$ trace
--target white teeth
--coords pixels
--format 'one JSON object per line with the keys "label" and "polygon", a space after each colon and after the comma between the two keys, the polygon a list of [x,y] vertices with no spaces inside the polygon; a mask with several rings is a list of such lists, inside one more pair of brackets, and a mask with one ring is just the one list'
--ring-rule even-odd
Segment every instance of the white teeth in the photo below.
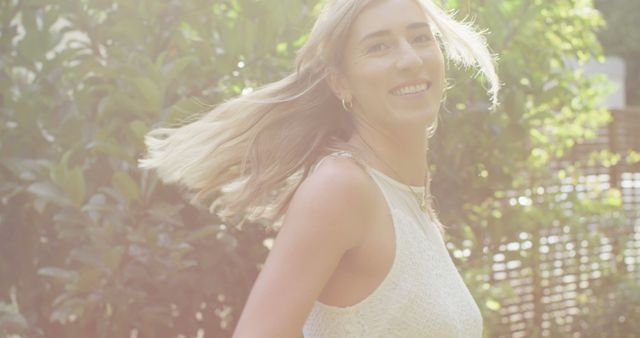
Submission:
{"label": "white teeth", "polygon": [[404,95],[411,94],[423,91],[425,91],[428,87],[426,83],[422,83],[424,84],[405,86],[391,92],[391,94],[396,95]]}

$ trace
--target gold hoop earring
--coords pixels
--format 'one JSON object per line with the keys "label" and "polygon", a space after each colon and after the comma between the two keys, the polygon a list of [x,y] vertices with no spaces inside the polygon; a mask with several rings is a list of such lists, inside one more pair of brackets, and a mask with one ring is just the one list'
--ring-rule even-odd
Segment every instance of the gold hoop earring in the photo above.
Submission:
{"label": "gold hoop earring", "polygon": [[347,101],[346,101],[344,97],[341,100],[342,106],[344,110],[350,112],[353,107],[353,102],[351,100]]}

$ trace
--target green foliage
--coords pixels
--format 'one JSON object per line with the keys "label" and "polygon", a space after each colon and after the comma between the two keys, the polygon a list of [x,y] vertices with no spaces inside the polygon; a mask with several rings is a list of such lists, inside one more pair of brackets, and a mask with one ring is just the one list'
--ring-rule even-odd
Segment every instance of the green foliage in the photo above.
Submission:
{"label": "green foliage", "polygon": [[170,124],[209,107],[202,101],[215,103],[242,90],[283,76],[291,65],[292,54],[310,8],[304,1],[216,1],[163,2],[153,1],[7,1],[0,3],[1,22],[0,31],[0,104],[3,122],[0,128],[0,190],[3,195],[0,220],[0,297],[7,306],[0,313],[0,333],[20,332],[30,336],[83,337],[126,337],[134,329],[143,337],[174,337],[179,334],[192,336],[201,328],[214,337],[228,334],[239,310],[267,252],[261,241],[267,236],[258,224],[248,224],[241,230],[225,224],[197,206],[190,206],[177,188],[160,185],[156,177],[136,170],[136,161],[144,152],[143,136],[155,123]]}
{"label": "green foliage", "polygon": [[[471,1],[456,2],[461,11],[458,16],[463,17],[472,13],[477,17],[478,26],[487,27],[489,43],[499,56],[499,74],[504,85],[501,105],[495,114],[486,110],[486,97],[466,72],[450,68],[449,74],[456,86],[447,95],[447,100],[438,132],[432,141],[433,162],[436,169],[433,186],[436,195],[445,197],[439,203],[441,209],[451,211],[446,214],[449,222],[464,225],[475,224],[468,218],[481,210],[467,212],[474,208],[496,208],[497,204],[490,202],[501,200],[513,189],[533,191],[552,177],[564,172],[554,173],[546,169],[551,160],[561,157],[577,143],[594,138],[596,129],[611,120],[609,112],[596,108],[603,93],[596,78],[588,78],[565,65],[565,60],[569,58],[585,61],[589,56],[600,57],[600,49],[593,31],[603,23],[600,17],[585,1],[496,1],[479,3]],[[501,235],[503,239],[515,237],[522,228],[510,226],[513,220],[495,214],[489,219],[480,217],[486,224],[493,223],[496,227],[510,232]],[[491,233],[481,228],[476,233]]]}
{"label": "green foliage", "polygon": [[[244,90],[281,78],[291,69],[295,50],[303,43],[317,1],[297,0],[261,1],[254,0],[192,1],[11,1],[0,2],[0,155],[0,332],[35,336],[72,337],[126,337],[134,329],[140,337],[195,336],[200,328],[213,337],[229,335],[268,250],[262,242],[269,236],[260,224],[245,224],[243,228],[224,223],[201,208],[187,204],[189,198],[175,187],[163,186],[154,175],[136,170],[136,159],[144,153],[143,135],[157,124],[170,125]],[[579,142],[594,137],[594,130],[609,120],[609,114],[595,108],[601,93],[597,82],[567,68],[562,61],[569,56],[582,60],[600,52],[593,30],[603,22],[587,1],[492,0],[483,2],[459,1],[447,3],[477,17],[479,26],[490,29],[490,44],[500,57],[499,68],[504,87],[500,111],[487,113],[485,96],[467,72],[448,69],[456,87],[449,92],[443,120],[431,146],[436,172],[433,185],[445,223],[454,225],[451,241],[457,247],[470,240],[472,254],[459,264],[481,305],[488,334],[501,323],[494,313],[501,307],[499,291],[510,292],[507,285],[490,288],[480,277],[489,273],[482,247],[494,252],[499,243],[517,238],[522,231],[534,233],[558,220],[583,233],[581,217],[606,214],[615,219],[620,196],[604,190],[602,203],[570,195],[561,207],[550,195],[536,194],[539,185],[576,174],[570,167],[554,174],[545,169],[547,164]],[[536,203],[510,206],[503,203],[512,189],[526,190]],[[611,161],[614,154],[601,154],[595,161]]]}

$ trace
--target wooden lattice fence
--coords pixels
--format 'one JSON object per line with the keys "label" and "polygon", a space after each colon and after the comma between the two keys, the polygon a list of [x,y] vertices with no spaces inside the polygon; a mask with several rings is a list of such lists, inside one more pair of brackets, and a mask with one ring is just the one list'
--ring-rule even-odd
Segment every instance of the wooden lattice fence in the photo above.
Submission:
{"label": "wooden lattice fence", "polygon": [[[623,158],[630,150],[640,153],[640,108],[611,111],[614,119],[607,127],[600,130],[597,138],[577,145],[563,158],[553,163],[555,169],[565,168],[570,164],[575,164],[580,177],[577,183],[568,178],[559,185],[545,186],[545,193],[561,197],[565,193],[572,192],[583,198],[590,198],[593,187],[616,188],[621,192],[624,210],[617,222],[597,217],[588,217],[577,219],[573,226],[558,222],[540,227],[536,234],[521,232],[520,242],[508,243],[499,246],[499,250],[490,260],[492,273],[484,280],[489,283],[508,283],[514,292],[501,300],[500,317],[501,322],[499,327],[492,328],[492,332],[500,337],[580,337],[580,328],[575,320],[576,316],[590,310],[589,306],[596,295],[602,295],[602,288],[612,281],[612,276],[629,275],[640,284],[640,162],[628,164]],[[600,152],[605,150],[624,155],[622,160],[613,166],[595,165],[586,161],[594,151]],[[602,332],[595,335],[599,337],[611,337],[612,333]],[[622,318],[615,320],[639,320],[639,318]],[[622,256],[623,260],[616,260],[615,256]]]}

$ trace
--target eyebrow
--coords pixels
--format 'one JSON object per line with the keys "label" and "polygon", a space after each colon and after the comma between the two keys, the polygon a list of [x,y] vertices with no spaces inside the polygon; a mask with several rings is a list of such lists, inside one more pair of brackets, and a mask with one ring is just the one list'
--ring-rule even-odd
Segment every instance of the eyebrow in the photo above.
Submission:
{"label": "eyebrow", "polygon": [[[361,39],[359,43],[360,44],[377,37],[388,35],[391,33],[390,30],[379,30],[381,31],[376,31],[368,34]],[[423,28],[427,28],[431,29],[429,23],[425,22],[415,22],[407,25],[407,30],[415,30]]]}

